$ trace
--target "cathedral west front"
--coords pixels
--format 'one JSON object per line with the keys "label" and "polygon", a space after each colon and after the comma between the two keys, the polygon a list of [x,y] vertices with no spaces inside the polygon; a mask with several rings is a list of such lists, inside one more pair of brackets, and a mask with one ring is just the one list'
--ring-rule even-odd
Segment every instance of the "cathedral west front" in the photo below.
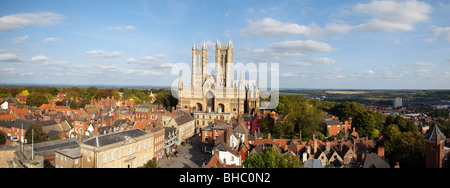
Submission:
{"label": "cathedral west front", "polygon": [[195,112],[216,113],[230,113],[235,117],[250,113],[251,114],[259,110],[260,106],[260,95],[257,81],[249,81],[244,79],[245,72],[241,71],[239,79],[236,83],[234,79],[235,73],[233,69],[233,46],[231,38],[227,44],[222,45],[218,38],[215,47],[215,75],[208,74],[207,66],[208,62],[207,49],[206,43],[203,43],[201,50],[194,44],[192,48],[192,63],[191,82],[189,86],[185,86],[183,82],[181,72],[178,84],[178,108],[186,111],[190,110]]}

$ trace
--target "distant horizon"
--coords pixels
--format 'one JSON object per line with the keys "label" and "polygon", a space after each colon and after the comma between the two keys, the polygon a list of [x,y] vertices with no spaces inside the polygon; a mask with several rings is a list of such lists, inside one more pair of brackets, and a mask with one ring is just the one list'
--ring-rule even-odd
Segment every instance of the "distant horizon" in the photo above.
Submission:
{"label": "distant horizon", "polygon": [[[92,85],[78,84],[80,85],[74,84],[35,84],[29,83],[25,84],[0,84],[0,87],[75,87],[86,88],[90,87],[107,88],[133,88],[154,89],[171,89],[171,86],[161,86],[139,85],[116,85],[102,84]],[[382,91],[386,90],[387,91],[408,90],[450,90],[450,89],[419,89],[421,88],[413,89],[363,89],[341,88],[279,88],[280,92],[282,90],[331,90],[342,91],[340,90],[349,91]]]}

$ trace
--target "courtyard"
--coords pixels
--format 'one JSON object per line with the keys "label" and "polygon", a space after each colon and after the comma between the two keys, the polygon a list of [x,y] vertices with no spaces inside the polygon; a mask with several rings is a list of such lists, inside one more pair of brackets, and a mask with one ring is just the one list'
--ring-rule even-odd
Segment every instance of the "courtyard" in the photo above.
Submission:
{"label": "courtyard", "polygon": [[163,168],[201,168],[203,163],[207,164],[212,156],[213,155],[203,153],[201,150],[201,136],[196,135],[190,138],[187,144],[177,146],[176,150],[179,151],[177,155],[173,157],[169,158],[165,157],[157,162],[158,167]]}

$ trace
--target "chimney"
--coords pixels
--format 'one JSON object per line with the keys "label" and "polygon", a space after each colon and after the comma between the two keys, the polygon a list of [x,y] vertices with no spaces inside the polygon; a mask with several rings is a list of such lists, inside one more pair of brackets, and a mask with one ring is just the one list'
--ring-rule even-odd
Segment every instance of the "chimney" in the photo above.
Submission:
{"label": "chimney", "polygon": [[268,137],[269,141],[271,138],[271,134],[269,132]]}
{"label": "chimney", "polygon": [[306,147],[306,153],[309,155],[311,155],[311,147],[312,146],[308,145]]}
{"label": "chimney", "polygon": [[379,157],[381,157],[384,161],[385,158],[385,154],[384,147],[380,146],[377,151]]}
{"label": "chimney", "polygon": [[331,146],[329,145],[331,145],[329,141],[326,141],[326,151],[328,151],[329,153]]}
{"label": "chimney", "polygon": [[314,146],[313,151],[315,155],[317,152],[318,145],[317,142],[317,138],[316,140],[314,135],[313,138],[314,139],[313,142],[313,148]]}
{"label": "chimney", "polygon": [[231,147],[230,136],[231,138],[231,126],[229,125],[227,125],[227,129],[225,131],[225,137],[224,139],[226,144],[230,147]]}

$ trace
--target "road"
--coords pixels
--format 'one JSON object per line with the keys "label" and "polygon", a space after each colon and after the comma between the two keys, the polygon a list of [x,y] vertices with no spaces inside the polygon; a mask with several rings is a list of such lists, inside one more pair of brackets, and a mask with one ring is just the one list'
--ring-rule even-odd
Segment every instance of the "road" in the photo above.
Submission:
{"label": "road", "polygon": [[206,166],[212,156],[209,154],[204,154],[201,150],[201,137],[197,135],[196,135],[190,139],[190,143],[184,146],[183,145],[179,145],[176,149],[180,151],[176,157],[169,158],[171,159],[165,157],[157,162],[157,165],[162,168],[201,168],[204,160]]}

